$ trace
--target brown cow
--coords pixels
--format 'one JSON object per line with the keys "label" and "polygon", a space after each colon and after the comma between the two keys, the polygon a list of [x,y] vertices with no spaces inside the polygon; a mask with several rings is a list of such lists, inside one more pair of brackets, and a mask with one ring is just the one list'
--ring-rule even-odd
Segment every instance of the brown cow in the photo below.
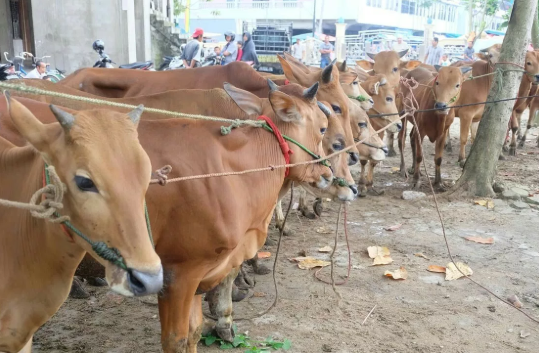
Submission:
{"label": "brown cow", "polygon": [[[528,132],[533,126],[534,120],[536,119],[537,113],[539,110],[539,97],[535,97],[533,98],[529,98],[527,103],[529,110],[529,116],[526,129],[519,143],[520,148],[524,147]],[[531,90],[529,94],[530,96],[537,95],[538,91],[538,85],[533,85]],[[537,141],[537,145],[539,148],[539,135]]]}
{"label": "brown cow", "polygon": [[[151,188],[147,196],[148,205],[156,247],[172,280],[159,300],[163,350],[167,353],[176,352],[195,352],[200,333],[202,318],[200,294],[214,288],[233,270],[237,271],[243,261],[253,257],[264,242],[271,217],[279,191],[284,181],[284,170],[280,169],[273,172],[249,174],[224,178],[211,178],[173,183],[164,188]],[[183,119],[140,121],[140,140],[155,166],[170,164],[179,175],[192,175],[233,170],[241,170],[283,163],[282,152],[273,135],[258,128],[249,127],[237,129],[227,136],[220,136],[223,123]],[[268,104],[252,94],[229,86],[227,90],[241,108],[248,114],[269,116],[283,133],[302,143],[313,152],[322,155],[322,131],[327,128],[327,119],[317,106],[313,90],[304,91],[295,84],[281,88],[282,92],[271,92]],[[326,187],[332,178],[332,171],[320,164],[291,167],[289,178]],[[312,160],[311,156],[292,143],[291,163]],[[39,117],[50,121],[50,114],[41,108]],[[181,195],[180,203],[173,195]],[[177,153],[187,150],[191,153]]]}
{"label": "brown cow", "polygon": [[[427,69],[419,68],[410,71],[406,77],[415,79],[420,85],[411,93],[406,86],[402,85],[401,89],[405,98],[411,94],[415,96],[419,105],[418,109],[422,110],[436,108],[436,111],[415,113],[415,122],[418,124],[414,126],[410,135],[413,154],[413,160],[414,188],[420,188],[420,164],[423,160],[422,145],[424,136],[428,136],[430,142],[436,142],[435,149],[435,186],[442,187],[441,174],[441,166],[446,134],[454,119],[453,115],[448,114],[460,94],[462,84],[464,79],[461,70],[469,70],[469,68],[442,67],[436,75]],[[401,173],[406,174],[403,150],[403,144],[399,143],[401,158]],[[399,142],[404,140],[405,128],[399,134]],[[414,123],[412,119],[408,118],[410,122]]]}
{"label": "brown cow", "polygon": [[31,112],[15,99],[0,100],[0,119],[4,122],[0,130],[4,135],[7,126],[20,137],[21,144],[28,143],[26,147],[15,147],[12,143],[0,137],[0,199],[28,202],[34,193],[44,185],[45,163],[53,167],[66,188],[60,213],[70,218],[70,222],[94,242],[103,242],[119,251],[127,267],[125,270],[117,265],[98,257],[89,243],[78,236],[71,230],[32,216],[27,211],[11,208],[0,210],[0,243],[1,275],[0,288],[0,351],[10,353],[31,351],[33,334],[56,312],[67,297],[76,267],[87,251],[97,258],[106,268],[107,280],[113,290],[127,296],[153,294],[162,289],[163,271],[160,259],[152,248],[144,212],[144,201],[151,174],[150,160],[140,145],[137,136],[137,126],[142,109],[137,109],[128,115],[102,110],[83,111],[71,114],[55,106],[42,105],[41,109],[48,117],[49,122],[60,122],[43,125]]}

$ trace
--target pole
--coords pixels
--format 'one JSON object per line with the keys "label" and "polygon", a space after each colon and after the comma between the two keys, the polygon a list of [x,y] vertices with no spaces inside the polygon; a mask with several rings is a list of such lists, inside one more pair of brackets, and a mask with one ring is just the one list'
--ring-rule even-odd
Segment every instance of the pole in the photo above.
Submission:
{"label": "pole", "polygon": [[314,39],[315,36],[316,26],[316,0],[314,0],[313,13],[313,31],[312,35]]}
{"label": "pole", "polygon": [[321,8],[319,22],[319,33],[323,34],[323,22],[324,4],[324,0],[322,0],[321,4]]}
{"label": "pole", "polygon": [[472,0],[468,0],[469,5],[468,12],[469,10],[468,16],[468,20],[469,34],[470,36],[473,30],[473,2]]}

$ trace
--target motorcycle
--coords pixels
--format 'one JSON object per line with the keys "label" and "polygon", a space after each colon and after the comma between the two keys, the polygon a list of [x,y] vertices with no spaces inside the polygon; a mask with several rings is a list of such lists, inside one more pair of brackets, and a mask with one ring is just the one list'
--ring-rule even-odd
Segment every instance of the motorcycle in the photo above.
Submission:
{"label": "motorcycle", "polygon": [[[117,63],[113,62],[107,54],[100,50],[98,53],[100,55],[100,59],[96,61],[93,67],[96,68],[114,68],[113,64]],[[148,70],[152,70],[153,65],[153,61],[146,61],[144,62],[136,62],[128,64],[120,65],[119,66],[120,69],[131,69]]]}
{"label": "motorcycle", "polygon": [[[46,58],[50,58],[50,56],[44,56],[39,60],[30,53],[26,52],[22,52],[11,60],[8,57],[9,52],[4,52],[4,57],[11,65],[8,71],[8,75],[7,79],[16,79],[25,78],[27,74],[23,64],[26,59],[31,58],[32,60],[32,64],[35,68],[36,61],[45,61]],[[54,70],[50,69],[50,64],[46,64],[47,70],[44,78],[56,83],[65,77],[65,71],[55,68]]]}

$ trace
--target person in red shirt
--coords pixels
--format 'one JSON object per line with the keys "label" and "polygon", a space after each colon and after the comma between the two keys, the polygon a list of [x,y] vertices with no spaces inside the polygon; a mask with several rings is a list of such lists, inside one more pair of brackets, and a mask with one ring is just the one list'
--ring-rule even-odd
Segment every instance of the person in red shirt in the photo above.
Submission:
{"label": "person in red shirt", "polygon": [[243,53],[242,47],[242,43],[243,42],[239,41],[237,43],[237,48],[238,48],[237,52],[237,56],[236,61],[241,61]]}

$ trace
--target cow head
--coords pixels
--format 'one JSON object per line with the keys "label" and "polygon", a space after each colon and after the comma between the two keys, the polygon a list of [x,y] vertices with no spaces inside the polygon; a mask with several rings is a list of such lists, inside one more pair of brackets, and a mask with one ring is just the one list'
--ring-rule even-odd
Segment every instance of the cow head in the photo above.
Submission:
{"label": "cow head", "polygon": [[137,126],[142,112],[142,106],[128,114],[101,110],[82,111],[72,115],[51,104],[50,108],[59,123],[44,125],[24,106],[6,94],[10,115],[17,130],[40,154],[46,163],[55,167],[56,172],[66,188],[61,214],[70,217],[70,222],[94,242],[102,242],[119,251],[124,260],[127,271],[96,255],[89,244],[73,233],[73,240],[106,267],[106,279],[113,290],[127,296],[152,294],[161,290],[163,283],[163,272],[161,262],[154,250],[148,234],[144,208],[145,195],[150,181],[151,167],[149,158],[138,142]]}
{"label": "cow head", "polygon": [[361,160],[370,160],[379,161],[384,160],[387,152],[387,148],[380,137],[375,131],[370,122],[367,113],[361,108],[360,103],[354,100],[351,100],[351,127],[354,134],[354,141],[362,141],[364,142],[358,145]]}
{"label": "cow head", "polygon": [[[328,120],[317,104],[316,95],[318,88],[317,83],[307,89],[295,84],[279,87],[271,82],[269,97],[267,101],[260,98],[249,92],[240,89],[228,83],[224,83],[224,89],[236,104],[249,115],[255,116],[266,115],[272,119],[283,135],[287,135],[300,143],[312,152],[321,156],[325,156],[322,144],[322,140],[328,126]],[[324,189],[330,186],[333,179],[331,168],[318,163],[290,168],[289,179],[303,183],[307,183],[316,188]],[[293,152],[290,157],[290,164],[314,160],[312,156],[293,143],[289,142],[289,146]]]}
{"label": "cow head", "polygon": [[471,67],[441,67],[433,81],[431,88],[434,96],[434,108],[439,109],[435,113],[442,115],[448,115],[451,106],[454,105],[458,98],[460,93],[462,84],[464,80],[463,73],[471,70]]}
{"label": "cow head", "polygon": [[[371,119],[372,125],[377,129],[382,128],[396,121],[400,120],[396,103],[397,87],[390,85],[384,75],[377,74],[369,78],[361,84],[366,91],[371,95],[374,101],[373,109],[369,110],[369,115],[384,114],[394,114],[389,116],[379,117],[375,117]],[[388,132],[393,133],[397,133],[402,128],[402,124],[398,123],[388,128]]]}
{"label": "cow head", "polygon": [[[349,80],[344,82],[340,81],[339,71],[334,63],[322,70],[310,71],[308,74],[297,65],[292,65],[283,56],[278,56],[284,72],[289,81],[300,84],[301,86],[308,87],[317,82],[319,83],[319,89],[317,95],[317,99],[328,102],[333,110],[341,121],[342,126],[345,130],[345,141],[347,146],[353,145],[353,138],[351,129],[349,128],[350,120],[348,105],[348,96],[343,92],[342,84],[348,84],[352,83],[355,77],[352,75],[347,76]],[[349,165],[355,165],[359,160],[359,151],[354,146],[349,153]]]}
{"label": "cow head", "polygon": [[[341,63],[337,62],[337,66],[339,70],[339,73],[342,87],[344,92],[348,97],[358,99],[362,96],[362,99],[358,101],[363,109],[366,111],[370,110],[373,106],[374,102],[371,97],[364,89],[360,84],[360,79],[357,72],[352,71],[347,65],[345,61]],[[348,76],[353,77],[353,80],[350,84]]]}
{"label": "cow head", "polygon": [[[348,166],[347,153],[341,153],[329,159],[335,177],[343,179],[348,185],[340,185],[334,182],[331,187],[324,191],[318,190],[314,190],[310,187],[307,188],[318,197],[332,197],[340,201],[351,201],[355,199],[358,193],[358,190],[353,179]],[[331,109],[328,103],[319,101],[318,103],[321,110],[326,116],[328,120],[328,127],[322,142],[324,151],[326,155],[341,151],[346,147],[344,131],[340,121]]]}
{"label": "cow head", "polygon": [[529,51],[526,53],[525,62],[525,68],[526,74],[530,80],[533,84],[538,84],[539,82],[539,52],[537,51]]}
{"label": "cow head", "polygon": [[475,53],[475,56],[480,59],[488,62],[492,64],[494,64],[498,63],[501,52],[501,49],[502,45],[500,44],[495,44],[487,48],[483,49],[478,53]]}
{"label": "cow head", "polygon": [[374,62],[372,62],[365,60],[361,60],[356,62],[358,66],[364,70],[368,71],[372,70],[372,74],[382,74],[386,76],[386,78],[390,85],[398,87],[401,74],[401,69],[411,70],[420,65],[422,63],[416,60],[402,61],[401,58],[408,52],[406,50],[399,53],[392,51],[382,51],[375,55],[373,54],[367,54]]}

